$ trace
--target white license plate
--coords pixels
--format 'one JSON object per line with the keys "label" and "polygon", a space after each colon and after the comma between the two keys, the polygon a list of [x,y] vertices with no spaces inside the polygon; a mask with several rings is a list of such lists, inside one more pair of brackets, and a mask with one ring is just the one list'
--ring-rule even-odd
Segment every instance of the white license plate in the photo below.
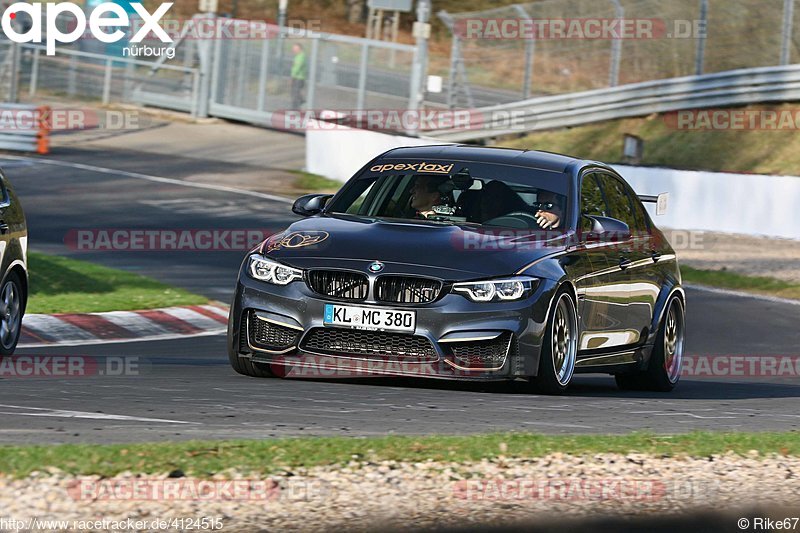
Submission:
{"label": "white license plate", "polygon": [[369,330],[408,332],[415,332],[416,315],[414,311],[370,308],[330,304],[326,304],[323,323],[327,325]]}

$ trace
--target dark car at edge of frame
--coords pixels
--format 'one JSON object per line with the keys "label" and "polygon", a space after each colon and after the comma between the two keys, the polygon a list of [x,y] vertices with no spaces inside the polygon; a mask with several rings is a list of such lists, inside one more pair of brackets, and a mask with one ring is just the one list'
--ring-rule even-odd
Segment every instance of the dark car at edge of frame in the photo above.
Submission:
{"label": "dark car at edge of frame", "polygon": [[0,169],[0,357],[13,354],[15,350],[21,334],[22,320],[26,308],[28,295],[27,247],[28,237],[26,219],[20,202],[5,174]]}

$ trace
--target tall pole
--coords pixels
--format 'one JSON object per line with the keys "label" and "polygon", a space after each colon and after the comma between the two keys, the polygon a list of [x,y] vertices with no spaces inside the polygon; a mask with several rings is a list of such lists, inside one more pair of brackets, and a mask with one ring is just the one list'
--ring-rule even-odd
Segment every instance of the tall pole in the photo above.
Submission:
{"label": "tall pole", "polygon": [[790,48],[792,33],[794,10],[794,0],[784,0],[783,22],[781,55],[780,62],[781,65],[788,65],[790,62]]}
{"label": "tall pole", "polygon": [[[535,35],[532,35],[530,38],[526,39],[525,46],[525,66],[522,91],[522,98],[527,100],[530,96],[530,94],[532,79],[532,73],[535,50]],[[515,8],[522,19],[531,19],[531,18],[527,11],[519,4],[515,4],[513,7]]]}
{"label": "tall pole", "polygon": [[18,100],[20,64],[21,53],[20,55],[20,44],[15,42],[11,42],[9,51],[11,55],[10,60],[10,73],[8,101],[15,104]]}
{"label": "tall pole", "polygon": [[288,0],[279,0],[278,21],[278,25],[281,30],[281,35],[283,34],[282,30],[286,25],[286,20],[288,5]]}
{"label": "tall pole", "polygon": [[283,41],[285,37],[285,30],[288,4],[288,0],[279,0],[278,21],[278,32],[279,30],[277,46],[275,47],[276,63],[279,72],[282,72],[283,62]]}
{"label": "tall pole", "polygon": [[[409,111],[415,112],[421,108],[424,100],[428,55],[428,40],[430,36],[430,25],[429,20],[431,8],[430,7],[430,0],[418,0],[416,10],[417,20],[414,24],[413,29],[413,33],[416,43],[410,83]],[[418,132],[410,130],[409,134],[417,134]]]}
{"label": "tall pole", "polygon": [[708,0],[700,0],[700,24],[699,28],[700,34],[698,37],[695,62],[695,75],[702,75],[704,71],[704,60],[707,32],[708,10]]}
{"label": "tall pole", "polygon": [[[614,87],[618,85],[619,81],[619,73],[621,60],[622,46],[622,42],[621,38],[617,38],[612,41],[611,62],[609,72],[609,86]],[[616,18],[621,21],[624,19],[624,9],[618,0],[611,0],[615,10]]]}
{"label": "tall pole", "polygon": [[[197,51],[199,58],[200,84],[197,91],[197,102],[195,108],[198,117],[203,118],[208,117],[209,105],[209,101],[216,92],[216,84],[218,81],[215,76],[216,64],[219,59],[215,54],[221,41],[217,39],[213,42],[207,39],[202,39],[198,41]],[[216,21],[216,13],[211,12],[206,14],[211,24],[211,27],[215,27]]]}

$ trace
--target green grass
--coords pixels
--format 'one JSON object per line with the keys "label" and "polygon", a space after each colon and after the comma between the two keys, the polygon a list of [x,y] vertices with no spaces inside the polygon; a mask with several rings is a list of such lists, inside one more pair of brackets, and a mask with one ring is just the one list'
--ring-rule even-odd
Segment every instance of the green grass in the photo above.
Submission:
{"label": "green grass", "polygon": [[335,193],[342,186],[341,182],[318,175],[302,171],[291,172],[297,176],[293,183],[293,187],[299,192],[312,193]]}
{"label": "green grass", "polygon": [[[627,133],[637,135],[644,140],[643,164],[685,169],[791,175],[800,175],[800,136],[793,130],[773,131],[769,130],[755,131],[730,130],[724,131],[696,131],[680,130],[673,127],[665,115],[652,115],[647,117],[615,120],[571,128],[531,133],[519,138],[502,140],[498,145],[510,147],[553,151],[583,158],[611,162],[620,162],[622,158],[623,135]],[[794,104],[749,106],[748,109],[778,110],[790,111],[796,108]]]}
{"label": "green grass", "polygon": [[698,269],[682,265],[681,269],[682,277],[684,282],[749,292],[793,299],[800,299],[800,284],[792,283],[768,277],[748,276],[724,270],[708,270]]}
{"label": "green grass", "polygon": [[208,299],[181,289],[168,286],[147,277],[74,259],[31,252],[28,256],[30,295],[26,313],[102,312],[106,311],[147,309],[177,305],[193,305],[207,303]]}
{"label": "green grass", "polygon": [[662,437],[644,432],[616,436],[604,435],[558,436],[519,433],[489,434],[473,436],[432,436],[420,437],[400,436],[365,438],[333,437],[235,441],[203,441],[114,445],[0,446],[0,473],[21,477],[52,466],[73,474],[110,476],[127,470],[145,473],[160,473],[179,469],[190,475],[207,476],[232,468],[243,473],[264,474],[288,468],[343,464],[353,460],[373,462],[383,460],[417,462],[429,459],[462,463],[497,457],[535,457],[557,452],[576,454],[615,453],[648,453],[660,455],[705,457],[730,451],[742,455],[756,449],[762,454],[800,455],[800,433],[729,433],[696,432]]}

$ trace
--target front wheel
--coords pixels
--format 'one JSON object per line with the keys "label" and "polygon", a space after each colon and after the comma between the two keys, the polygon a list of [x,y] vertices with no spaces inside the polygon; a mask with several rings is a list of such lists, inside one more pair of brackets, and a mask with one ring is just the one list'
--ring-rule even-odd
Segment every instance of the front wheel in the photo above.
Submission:
{"label": "front wheel", "polygon": [[238,356],[236,353],[229,354],[229,361],[233,369],[238,373],[246,376],[264,378],[268,378],[275,377],[275,375],[267,364],[253,362],[246,358]]}
{"label": "front wheel", "polygon": [[683,357],[685,333],[685,315],[683,303],[679,298],[675,297],[670,300],[665,317],[662,321],[650,359],[648,368],[644,371],[633,374],[619,374],[615,376],[618,387],[624,390],[647,390],[663,392],[668,392],[674,389],[680,378]]}
{"label": "front wheel", "polygon": [[21,325],[26,297],[21,281],[16,272],[10,272],[0,288],[0,356],[7,356],[12,355],[18,343],[21,332]]}
{"label": "front wheel", "polygon": [[267,378],[274,377],[274,373],[270,369],[269,365],[261,363],[256,363],[245,357],[240,357],[229,336],[228,343],[228,350],[229,362],[232,368],[238,373],[247,376],[254,377]]}
{"label": "front wheel", "polygon": [[546,394],[561,394],[566,391],[573,377],[576,363],[578,343],[578,325],[576,307],[572,298],[567,291],[561,291],[557,296],[548,321],[540,358],[538,375],[531,379],[531,385],[534,391]]}

